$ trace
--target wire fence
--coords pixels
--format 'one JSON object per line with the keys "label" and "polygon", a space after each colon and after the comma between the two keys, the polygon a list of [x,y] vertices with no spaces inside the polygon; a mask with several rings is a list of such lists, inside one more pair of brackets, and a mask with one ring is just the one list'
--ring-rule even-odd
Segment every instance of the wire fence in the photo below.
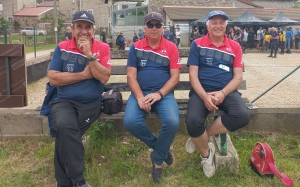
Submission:
{"label": "wire fence", "polygon": [[[245,70],[243,78],[246,82],[247,88],[246,90],[241,90],[242,96],[247,98],[257,106],[263,108],[300,108],[300,99],[299,94],[300,80],[300,50],[293,48],[290,53],[281,54],[278,51],[277,58],[269,58],[270,50],[260,51],[255,48],[249,49],[243,54],[243,59]],[[22,35],[21,33],[11,34],[9,32],[5,38],[4,28],[0,26],[0,43],[5,43],[6,39],[10,43],[24,43],[26,54],[26,60],[28,57],[37,58],[43,55],[50,55],[50,51],[53,51],[56,46],[55,37],[55,32],[48,30],[46,35]],[[108,41],[112,42],[118,34],[105,27],[101,27],[97,29],[94,37],[99,40],[101,32],[105,29],[107,30],[106,34]],[[118,76],[110,78],[109,82],[126,82],[126,76]],[[126,64],[126,59],[112,60],[112,66]],[[65,40],[65,31],[58,32],[58,42]],[[181,97],[186,98],[189,92],[181,92],[176,94],[177,99]],[[181,74],[181,80],[188,80],[188,74]],[[184,66],[187,61],[186,57],[181,58],[181,62]],[[32,54],[36,52],[36,56]]]}

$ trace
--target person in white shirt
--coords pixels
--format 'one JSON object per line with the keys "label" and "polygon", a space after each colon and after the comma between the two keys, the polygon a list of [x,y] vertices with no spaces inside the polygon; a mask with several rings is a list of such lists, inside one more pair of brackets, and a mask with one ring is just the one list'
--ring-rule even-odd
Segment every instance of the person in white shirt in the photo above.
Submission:
{"label": "person in white shirt", "polygon": [[257,41],[257,49],[261,50],[262,42],[261,44],[262,40],[263,36],[262,38],[261,36],[263,32],[262,27],[260,27],[258,31],[257,29],[257,36],[256,34],[257,38],[256,37]]}
{"label": "person in white shirt", "polygon": [[246,29],[245,27],[243,32],[242,39],[242,49],[244,54],[247,48],[248,34],[247,30],[248,31],[247,27]]}
{"label": "person in white shirt", "polygon": [[175,43],[178,49],[180,43],[180,39],[181,33],[180,32],[180,28],[176,28],[175,37]]}

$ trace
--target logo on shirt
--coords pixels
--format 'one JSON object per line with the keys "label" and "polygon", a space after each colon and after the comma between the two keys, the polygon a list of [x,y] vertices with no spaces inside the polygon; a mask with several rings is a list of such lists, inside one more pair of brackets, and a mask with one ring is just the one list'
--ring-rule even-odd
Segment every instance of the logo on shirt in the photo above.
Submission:
{"label": "logo on shirt", "polygon": [[140,65],[141,67],[145,67],[147,64],[147,60],[141,60]]}
{"label": "logo on shirt", "polygon": [[166,49],[162,49],[161,52],[163,54],[167,53],[166,52]]}
{"label": "logo on shirt", "polygon": [[74,70],[74,64],[67,64],[67,71],[69,72],[73,72]]}
{"label": "logo on shirt", "polygon": [[227,51],[232,51],[232,49],[230,48],[226,48]]}
{"label": "logo on shirt", "polygon": [[207,65],[212,65],[213,60],[211,59],[213,58],[206,58]]}

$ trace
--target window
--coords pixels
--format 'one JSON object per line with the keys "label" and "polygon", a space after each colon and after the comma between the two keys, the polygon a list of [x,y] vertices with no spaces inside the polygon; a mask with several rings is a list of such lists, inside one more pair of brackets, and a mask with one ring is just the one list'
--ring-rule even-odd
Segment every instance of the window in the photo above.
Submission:
{"label": "window", "polygon": [[0,6],[0,11],[3,11],[3,7],[1,3]]}
{"label": "window", "polygon": [[72,0],[72,3],[75,3],[75,0]]}
{"label": "window", "polygon": [[8,21],[11,22],[13,21],[13,18],[12,17],[8,17]]}
{"label": "window", "polygon": [[91,13],[92,15],[93,13],[93,9],[87,9],[87,12]]}

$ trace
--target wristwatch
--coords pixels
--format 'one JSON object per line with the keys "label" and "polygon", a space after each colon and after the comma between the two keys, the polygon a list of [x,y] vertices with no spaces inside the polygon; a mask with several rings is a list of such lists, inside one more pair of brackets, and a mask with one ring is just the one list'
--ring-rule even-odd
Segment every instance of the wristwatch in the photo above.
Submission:
{"label": "wristwatch", "polygon": [[97,59],[95,53],[94,56],[93,54],[91,58],[88,58],[88,62],[92,61],[96,61]]}

